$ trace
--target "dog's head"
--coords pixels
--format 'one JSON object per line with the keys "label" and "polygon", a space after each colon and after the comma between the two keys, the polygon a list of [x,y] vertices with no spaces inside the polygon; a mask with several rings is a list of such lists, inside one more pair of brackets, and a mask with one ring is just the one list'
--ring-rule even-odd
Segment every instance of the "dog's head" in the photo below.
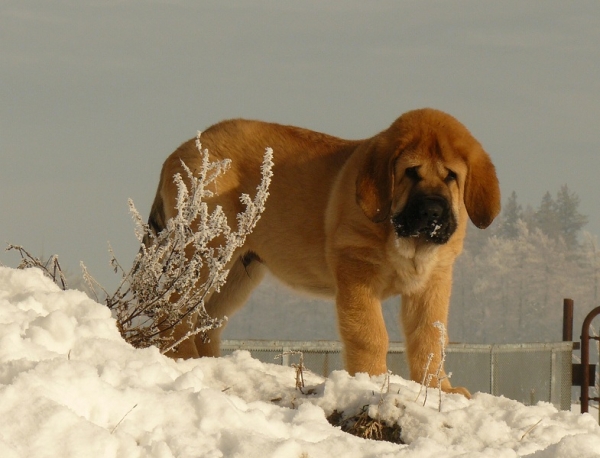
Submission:
{"label": "dog's head", "polygon": [[357,202],[367,217],[377,223],[391,220],[398,237],[413,237],[439,244],[446,243],[458,227],[461,205],[464,205],[471,221],[480,229],[489,226],[500,210],[500,190],[494,167],[489,157],[478,142],[462,124],[448,114],[432,109],[422,109],[405,113],[386,130],[362,144],[364,160],[358,175],[356,185],[356,196]]}

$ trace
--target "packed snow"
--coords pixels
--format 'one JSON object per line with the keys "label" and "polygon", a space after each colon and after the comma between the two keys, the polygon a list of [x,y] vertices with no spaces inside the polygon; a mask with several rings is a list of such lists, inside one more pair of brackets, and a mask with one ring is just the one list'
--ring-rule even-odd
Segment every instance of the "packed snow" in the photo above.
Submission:
{"label": "packed snow", "polygon": [[[228,357],[172,361],[154,348],[135,349],[121,339],[109,310],[76,290],[62,291],[38,269],[18,270],[0,266],[0,457],[13,457],[293,457],[515,457],[520,456],[577,458],[600,457],[600,428],[593,416],[560,411],[547,402],[529,407],[509,399],[476,392],[470,401],[459,395],[443,395],[440,405],[437,391],[429,389],[426,404],[419,385],[396,376],[370,378],[362,373],[353,378],[343,371],[333,372],[328,379],[307,372],[305,394],[295,389],[295,369],[278,365],[261,363],[242,350]],[[349,416],[365,410],[383,422],[400,424],[404,445],[359,438],[329,424],[326,418],[335,410]]]}

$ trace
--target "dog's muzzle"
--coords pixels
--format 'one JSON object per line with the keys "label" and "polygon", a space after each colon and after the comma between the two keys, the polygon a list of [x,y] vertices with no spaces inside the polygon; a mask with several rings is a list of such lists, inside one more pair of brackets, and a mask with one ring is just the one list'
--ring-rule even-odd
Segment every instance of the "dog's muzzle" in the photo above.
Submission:
{"label": "dog's muzzle", "polygon": [[455,231],[457,226],[455,217],[447,200],[442,196],[416,196],[411,199],[405,209],[392,217],[392,223],[398,237],[421,237],[428,241],[438,244],[442,244],[446,243]]}

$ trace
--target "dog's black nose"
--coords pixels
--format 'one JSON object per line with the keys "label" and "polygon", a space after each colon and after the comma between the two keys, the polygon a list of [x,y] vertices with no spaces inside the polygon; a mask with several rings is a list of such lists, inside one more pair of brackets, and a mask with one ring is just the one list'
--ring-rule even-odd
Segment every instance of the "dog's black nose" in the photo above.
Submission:
{"label": "dog's black nose", "polygon": [[421,221],[429,223],[434,223],[439,221],[442,217],[446,209],[446,201],[443,199],[435,197],[427,197],[422,200],[418,210],[418,214]]}

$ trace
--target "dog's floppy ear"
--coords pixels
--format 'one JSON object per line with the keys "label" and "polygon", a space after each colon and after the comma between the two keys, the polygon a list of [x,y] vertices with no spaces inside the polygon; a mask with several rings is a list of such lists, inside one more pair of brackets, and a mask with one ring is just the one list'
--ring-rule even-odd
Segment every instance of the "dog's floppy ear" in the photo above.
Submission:
{"label": "dog's floppy ear", "polygon": [[488,155],[478,143],[473,148],[468,156],[468,171],[466,179],[464,198],[465,205],[469,216],[474,225],[481,229],[488,227],[500,211],[501,206],[499,185],[494,166],[491,161]]}
{"label": "dog's floppy ear", "polygon": [[364,159],[359,171],[356,182],[356,201],[366,216],[374,222],[378,223],[387,219],[390,215],[394,180],[393,167],[396,156],[385,140],[379,137],[375,137],[361,146],[365,150],[357,153],[362,154]]}

